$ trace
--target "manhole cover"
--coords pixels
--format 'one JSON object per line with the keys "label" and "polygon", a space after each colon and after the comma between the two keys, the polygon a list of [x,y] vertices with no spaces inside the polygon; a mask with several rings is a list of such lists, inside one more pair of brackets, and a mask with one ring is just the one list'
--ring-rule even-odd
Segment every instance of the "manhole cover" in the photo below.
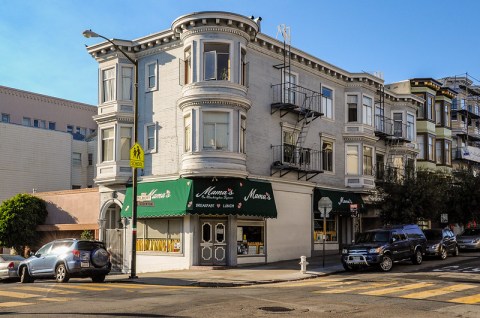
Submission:
{"label": "manhole cover", "polygon": [[284,307],[280,307],[276,306],[278,307],[260,307],[259,309],[264,311],[273,312],[289,312],[295,310],[293,309]]}

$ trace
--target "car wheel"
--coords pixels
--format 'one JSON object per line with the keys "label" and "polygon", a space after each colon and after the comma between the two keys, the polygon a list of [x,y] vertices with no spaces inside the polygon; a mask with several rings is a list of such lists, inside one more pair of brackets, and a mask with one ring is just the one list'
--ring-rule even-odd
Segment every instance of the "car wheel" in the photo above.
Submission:
{"label": "car wheel", "polygon": [[346,263],[342,262],[343,267],[345,270],[345,271],[349,272],[347,271],[351,271],[353,270],[352,266],[351,266]]}
{"label": "car wheel", "polygon": [[69,273],[67,271],[65,264],[59,264],[56,269],[55,272],[55,278],[58,283],[66,283],[69,281],[70,277]]}
{"label": "car wheel", "polygon": [[91,277],[92,281],[92,282],[97,283],[103,283],[105,280],[105,275],[96,275]]}
{"label": "car wheel", "polygon": [[422,253],[420,249],[417,249],[415,252],[415,253],[412,258],[412,263],[416,265],[420,265],[422,263],[423,259]]}
{"label": "car wheel", "polygon": [[22,283],[33,283],[34,281],[34,280],[29,273],[27,266],[23,266],[21,270],[20,281]]}
{"label": "car wheel", "polygon": [[390,255],[384,255],[383,258],[382,262],[379,265],[381,270],[385,272],[389,271],[392,269],[393,265],[393,261]]}
{"label": "car wheel", "polygon": [[446,248],[442,247],[441,246],[440,255],[441,256],[439,256],[441,260],[445,260],[447,257],[447,252]]}
{"label": "car wheel", "polygon": [[103,267],[108,264],[109,258],[109,253],[103,248],[98,248],[91,252],[91,260],[94,266],[97,267]]}
{"label": "car wheel", "polygon": [[458,256],[459,254],[459,249],[457,245],[455,245],[453,253],[453,256]]}

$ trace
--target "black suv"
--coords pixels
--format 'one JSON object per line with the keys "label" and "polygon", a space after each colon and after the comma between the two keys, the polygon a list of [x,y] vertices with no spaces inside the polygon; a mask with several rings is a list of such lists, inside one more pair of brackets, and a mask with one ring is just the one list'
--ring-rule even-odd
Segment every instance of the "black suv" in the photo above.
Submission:
{"label": "black suv", "polygon": [[19,264],[18,269],[18,273],[22,283],[30,283],[39,278],[55,278],[58,283],[67,283],[71,277],[91,277],[93,282],[103,282],[111,269],[110,256],[106,250],[103,242],[88,240],[66,239],[59,239],[44,245],[33,255]]}
{"label": "black suv", "polygon": [[413,264],[421,264],[426,250],[426,239],[422,230],[416,225],[402,225],[367,231],[363,233],[359,233],[354,244],[343,249],[341,260],[344,268],[348,271],[354,270],[363,267],[377,266],[383,271],[391,271],[394,262],[402,260],[410,259]]}

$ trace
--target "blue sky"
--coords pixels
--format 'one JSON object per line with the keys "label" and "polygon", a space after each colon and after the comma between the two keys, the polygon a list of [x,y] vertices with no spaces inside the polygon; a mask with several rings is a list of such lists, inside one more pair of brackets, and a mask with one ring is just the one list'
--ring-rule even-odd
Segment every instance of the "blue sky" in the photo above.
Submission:
{"label": "blue sky", "polygon": [[168,29],[175,18],[188,13],[200,11],[229,11],[248,16],[262,17],[262,33],[276,38],[278,25],[285,24],[291,28],[292,45],[310,54],[350,72],[383,72],[386,83],[417,77],[439,77],[467,74],[480,79],[479,61],[480,51],[477,20],[480,9],[480,1],[468,0],[308,0],[285,1],[255,0],[128,0],[0,0],[0,85],[95,105],[97,101],[97,62],[86,53],[85,44],[90,45],[100,42],[96,39],[87,39],[82,36],[83,30],[90,29],[109,38],[117,38],[130,40]]}

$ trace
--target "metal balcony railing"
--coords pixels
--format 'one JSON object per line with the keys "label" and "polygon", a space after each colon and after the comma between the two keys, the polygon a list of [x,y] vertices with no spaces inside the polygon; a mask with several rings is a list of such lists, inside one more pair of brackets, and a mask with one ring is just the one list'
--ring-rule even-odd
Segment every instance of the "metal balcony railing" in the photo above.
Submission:
{"label": "metal balcony railing", "polygon": [[[321,167],[321,151],[308,148],[298,147],[291,145],[277,145],[272,147],[272,154],[273,156],[272,171],[280,171],[280,177],[291,171],[296,171],[300,173],[304,176],[307,174],[317,174],[322,172]],[[307,175],[307,181],[309,178]]]}
{"label": "metal balcony railing", "polygon": [[322,113],[321,104],[321,93],[305,88],[301,86],[290,83],[282,83],[278,84],[272,85],[272,90],[273,96],[272,107],[283,109],[291,108],[292,109],[298,108],[299,111],[305,110],[313,111],[318,113]]}
{"label": "metal balcony railing", "polygon": [[384,117],[385,116],[375,115],[375,133],[380,136],[383,136],[388,139],[392,139],[411,142],[414,137],[413,131],[412,129],[410,136],[408,132],[410,127],[410,124],[398,121],[394,121],[390,118]]}

